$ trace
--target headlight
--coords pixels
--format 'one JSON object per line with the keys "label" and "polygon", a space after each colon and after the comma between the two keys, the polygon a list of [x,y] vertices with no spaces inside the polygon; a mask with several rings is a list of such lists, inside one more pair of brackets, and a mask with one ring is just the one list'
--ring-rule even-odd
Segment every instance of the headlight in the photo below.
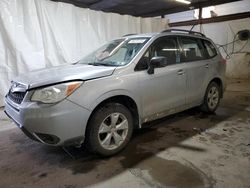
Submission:
{"label": "headlight", "polygon": [[55,85],[39,89],[35,90],[31,98],[31,101],[36,101],[44,103],[55,103],[60,101],[64,99],[73,93],[83,82],[78,82],[71,82],[60,84]]}

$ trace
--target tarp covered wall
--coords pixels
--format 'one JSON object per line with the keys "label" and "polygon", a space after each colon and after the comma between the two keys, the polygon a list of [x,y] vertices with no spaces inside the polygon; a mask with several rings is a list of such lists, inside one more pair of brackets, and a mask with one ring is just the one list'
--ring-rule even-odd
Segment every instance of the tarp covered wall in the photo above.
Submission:
{"label": "tarp covered wall", "polygon": [[3,106],[3,99],[9,87],[11,79],[16,75],[37,69],[68,63],[72,63],[77,61],[92,50],[107,41],[125,34],[132,33],[158,32],[168,27],[167,20],[158,18],[143,18],[107,13],[80,8],[64,3],[58,3],[47,0],[1,0],[0,3],[0,106]]}

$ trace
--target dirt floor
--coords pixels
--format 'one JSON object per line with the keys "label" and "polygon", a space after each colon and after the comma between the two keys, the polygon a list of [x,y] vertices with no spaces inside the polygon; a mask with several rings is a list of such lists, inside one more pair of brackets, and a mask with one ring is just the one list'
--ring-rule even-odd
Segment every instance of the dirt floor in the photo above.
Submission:
{"label": "dirt floor", "polygon": [[68,150],[72,156],[68,154],[61,148],[49,147],[33,141],[26,137],[4,114],[2,108],[0,111],[0,188],[33,188],[37,187],[52,188],[58,188],[105,187],[109,188],[114,187],[134,188],[139,187],[223,187],[231,188],[250,187],[250,81],[237,80],[233,80],[228,83],[227,91],[216,113],[209,115],[201,113],[196,109],[192,109],[151,123],[148,127],[141,130],[136,131],[131,142],[126,149],[119,154],[111,158],[102,159],[96,156],[88,154],[84,149],[68,148]]}

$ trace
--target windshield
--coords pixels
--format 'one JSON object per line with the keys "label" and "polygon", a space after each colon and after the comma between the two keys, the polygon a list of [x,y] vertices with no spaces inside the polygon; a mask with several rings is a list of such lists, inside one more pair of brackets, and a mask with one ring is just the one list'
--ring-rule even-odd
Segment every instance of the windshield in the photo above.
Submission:
{"label": "windshield", "polygon": [[132,38],[130,39],[118,39],[110,42],[104,45],[95,51],[85,57],[78,62],[80,64],[87,64],[94,65],[99,66],[97,65],[108,66],[122,66],[128,64],[131,60],[146,43],[149,39],[150,38]]}

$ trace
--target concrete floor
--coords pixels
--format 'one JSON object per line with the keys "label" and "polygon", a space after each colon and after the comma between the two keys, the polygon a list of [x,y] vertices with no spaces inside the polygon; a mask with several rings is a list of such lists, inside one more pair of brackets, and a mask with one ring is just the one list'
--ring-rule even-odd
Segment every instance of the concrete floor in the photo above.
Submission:
{"label": "concrete floor", "polygon": [[17,188],[22,187],[29,188],[33,187],[60,188],[99,187],[125,187],[218,187],[225,187],[229,188],[250,187],[250,81],[232,80],[229,84],[223,100],[219,108],[215,114],[209,115],[203,114],[194,109],[177,114],[152,123],[150,127],[137,131],[127,148],[119,154],[111,158],[101,159],[95,156],[89,154],[82,149],[68,148],[74,159],[69,156],[62,148],[58,148],[45,146],[30,140],[4,115],[2,109],[0,113],[0,188]]}

